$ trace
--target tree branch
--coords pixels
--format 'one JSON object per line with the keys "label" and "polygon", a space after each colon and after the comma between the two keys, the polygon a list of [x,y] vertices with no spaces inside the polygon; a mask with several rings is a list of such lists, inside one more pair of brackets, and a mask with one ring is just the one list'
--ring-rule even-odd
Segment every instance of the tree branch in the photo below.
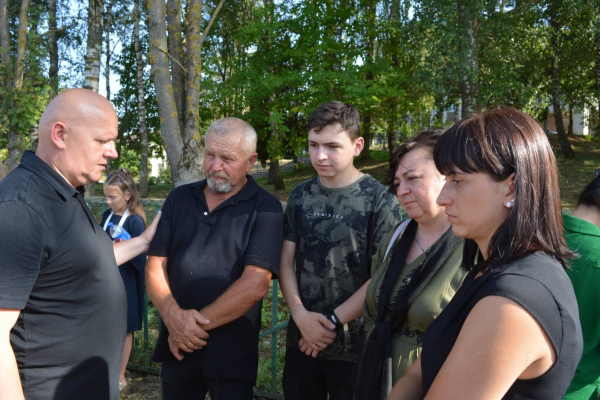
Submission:
{"label": "tree branch", "polygon": [[53,33],[57,33],[63,31],[79,24],[75,21],[68,25],[55,30],[49,30],[45,32],[38,35],[40,37]]}
{"label": "tree branch", "polygon": [[156,44],[152,43],[152,46],[156,47],[157,49],[165,54],[174,61],[187,73],[187,69],[176,59],[169,54],[169,52],[157,46]]}
{"label": "tree branch", "polygon": [[208,34],[213,23],[221,8],[224,3],[224,0],[221,0],[220,2],[213,13],[209,22],[203,33],[202,39],[202,43]]}

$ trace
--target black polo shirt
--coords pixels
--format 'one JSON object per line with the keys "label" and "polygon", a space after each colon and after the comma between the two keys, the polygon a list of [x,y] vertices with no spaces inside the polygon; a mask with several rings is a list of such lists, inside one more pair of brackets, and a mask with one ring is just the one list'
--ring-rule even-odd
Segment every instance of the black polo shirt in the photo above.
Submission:
{"label": "black polo shirt", "polygon": [[[225,201],[209,213],[203,191],[206,185],[206,180],[178,187],[169,194],[162,208],[163,214],[148,254],[167,258],[169,284],[174,297],[181,308],[200,310],[214,302],[234,282],[240,278],[246,265],[254,265],[270,270],[276,278],[278,273],[283,237],[283,217],[281,203],[273,196],[258,186],[250,175],[248,181],[241,191]],[[198,367],[206,377],[255,380],[258,360],[258,340],[261,318],[261,302],[258,302],[241,317],[209,332],[208,346],[185,356],[181,363]],[[163,323],[153,360],[163,362],[177,362],[167,344],[168,332]]]}
{"label": "black polo shirt", "polygon": [[126,332],[126,298],[123,283],[117,268],[111,241],[94,219],[83,200],[83,188],[73,188],[67,181],[33,153],[26,151],[21,160],[21,164],[0,183],[0,308],[21,310],[18,320],[11,332],[11,342],[16,358],[26,399],[119,399],[118,380],[120,360]]}

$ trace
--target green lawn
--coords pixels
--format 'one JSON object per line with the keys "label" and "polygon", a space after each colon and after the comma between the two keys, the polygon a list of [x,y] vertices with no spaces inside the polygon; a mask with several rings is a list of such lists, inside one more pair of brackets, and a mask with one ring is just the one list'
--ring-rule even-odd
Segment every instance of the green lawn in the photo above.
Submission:
{"label": "green lawn", "polygon": [[562,154],[556,135],[551,135],[550,140],[556,151],[560,176],[560,184],[563,209],[572,211],[575,207],[577,199],[580,193],[593,179],[595,170],[600,168],[600,137],[585,138],[580,136],[574,136],[568,137],[576,154],[577,158],[573,160],[565,160]]}

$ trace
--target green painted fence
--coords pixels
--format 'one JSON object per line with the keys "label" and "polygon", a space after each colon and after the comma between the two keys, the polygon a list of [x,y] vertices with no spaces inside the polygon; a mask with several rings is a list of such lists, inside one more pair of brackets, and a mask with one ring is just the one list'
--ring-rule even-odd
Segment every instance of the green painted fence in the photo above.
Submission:
{"label": "green painted fence", "polygon": [[[259,334],[259,340],[269,337],[271,346],[270,387],[269,391],[254,389],[255,394],[262,397],[270,399],[283,399],[283,395],[277,392],[277,381],[278,333],[287,327],[288,321],[278,323],[278,308],[279,304],[278,299],[279,294],[278,281],[273,279],[271,297],[272,295],[272,308],[271,327]],[[146,300],[144,309],[142,338],[138,338],[140,334],[134,334],[134,344],[128,365],[129,369],[135,370],[158,375],[160,371],[159,367],[150,361],[150,354],[154,345],[153,341],[150,337],[148,299],[146,294]],[[88,197],[86,200],[88,206],[98,221],[100,221],[101,216],[107,207],[104,197]],[[147,215],[148,223],[150,223],[161,208],[163,203],[162,199],[141,199]],[[136,360],[137,356],[136,351],[138,340],[142,340],[143,355],[140,360]],[[158,315],[157,326],[160,326],[160,315]]]}

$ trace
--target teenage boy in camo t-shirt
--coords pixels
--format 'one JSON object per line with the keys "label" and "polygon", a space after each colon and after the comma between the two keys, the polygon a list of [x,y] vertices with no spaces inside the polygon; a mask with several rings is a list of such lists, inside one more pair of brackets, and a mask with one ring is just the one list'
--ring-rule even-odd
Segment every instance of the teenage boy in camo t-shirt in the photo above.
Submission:
{"label": "teenage boy in camo t-shirt", "polygon": [[336,101],[321,104],[310,116],[308,123],[308,139],[310,158],[318,176],[299,184],[291,193],[285,212],[284,241],[280,270],[281,286],[292,316],[288,326],[286,359],[283,378],[283,389],[286,400],[302,399],[325,400],[329,392],[330,399],[352,399],[355,383],[352,379],[358,358],[356,350],[359,331],[362,325],[362,307],[371,269],[371,259],[384,236],[396,228],[400,220],[400,212],[397,198],[389,193],[386,187],[367,174],[361,173],[352,163],[363,149],[364,141],[360,136],[360,119],[358,111],[353,106]]}

